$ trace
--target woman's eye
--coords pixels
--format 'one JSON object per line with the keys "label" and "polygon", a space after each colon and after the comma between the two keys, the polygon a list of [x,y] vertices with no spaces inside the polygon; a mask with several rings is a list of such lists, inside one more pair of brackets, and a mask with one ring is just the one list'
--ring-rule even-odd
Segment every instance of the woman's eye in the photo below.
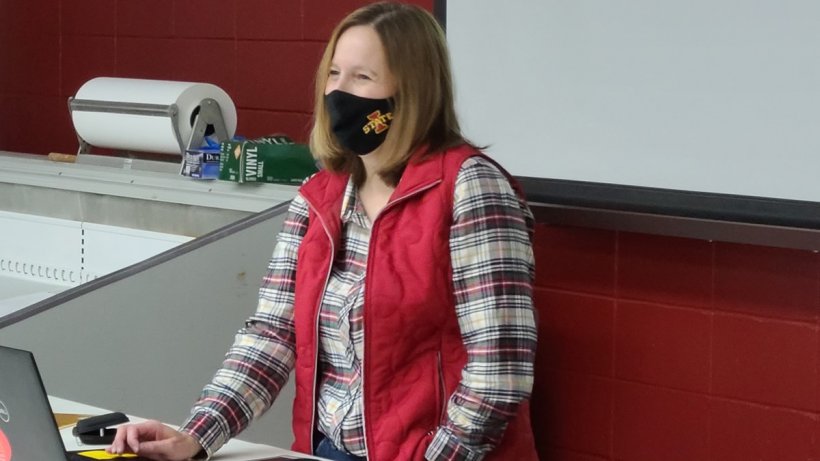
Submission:
{"label": "woman's eye", "polygon": [[329,71],[329,75],[332,76],[337,76],[339,75],[339,71],[334,69],[332,69]]}
{"label": "woman's eye", "polygon": [[370,78],[368,75],[364,74],[357,74],[357,78],[361,80],[370,80]]}

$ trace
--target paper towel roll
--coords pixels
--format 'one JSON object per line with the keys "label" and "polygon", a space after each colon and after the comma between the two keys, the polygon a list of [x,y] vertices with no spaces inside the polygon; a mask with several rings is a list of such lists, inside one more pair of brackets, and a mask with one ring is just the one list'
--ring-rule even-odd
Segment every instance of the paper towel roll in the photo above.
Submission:
{"label": "paper towel roll", "polygon": [[[118,78],[100,77],[88,81],[77,92],[75,99],[102,101],[169,105],[176,104],[179,110],[177,122],[182,142],[187,143],[192,131],[192,115],[204,98],[214,99],[219,105],[224,119],[228,136],[232,137],[236,131],[237,117],[235,105],[225,91],[215,85],[204,83]],[[156,153],[181,153],[173,128],[172,119],[168,117],[99,112],[72,111],[73,124],[78,135],[92,146]]]}

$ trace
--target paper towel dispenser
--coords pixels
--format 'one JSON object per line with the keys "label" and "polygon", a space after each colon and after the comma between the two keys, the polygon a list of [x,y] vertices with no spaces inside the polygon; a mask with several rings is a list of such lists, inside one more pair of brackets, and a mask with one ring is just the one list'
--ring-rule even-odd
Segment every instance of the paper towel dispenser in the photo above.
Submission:
{"label": "paper towel dispenser", "polygon": [[235,132],[237,120],[235,105],[227,93],[215,85],[202,83],[121,78],[100,77],[87,81],[68,102],[72,122],[79,141],[78,154],[90,154],[93,147],[109,148],[127,152],[138,157],[140,153],[147,153],[171,155],[173,160],[180,160],[188,149],[201,147],[205,137],[213,134],[220,141],[231,138]]}

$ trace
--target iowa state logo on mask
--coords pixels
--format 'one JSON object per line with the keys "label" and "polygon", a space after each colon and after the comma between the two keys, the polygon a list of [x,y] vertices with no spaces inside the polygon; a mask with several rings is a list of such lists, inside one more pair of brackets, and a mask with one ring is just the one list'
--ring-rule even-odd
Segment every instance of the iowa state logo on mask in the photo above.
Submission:
{"label": "iowa state logo on mask", "polygon": [[390,128],[388,121],[392,121],[393,117],[392,111],[382,114],[380,110],[376,110],[367,116],[369,122],[362,127],[362,131],[366,134],[368,134],[372,131],[376,134],[380,134]]}
{"label": "iowa state logo on mask", "polygon": [[329,118],[330,128],[340,146],[349,151],[358,155],[365,155],[377,149],[385,140],[394,116],[392,99],[372,99],[358,96],[339,90],[335,90],[325,95],[325,102]]}

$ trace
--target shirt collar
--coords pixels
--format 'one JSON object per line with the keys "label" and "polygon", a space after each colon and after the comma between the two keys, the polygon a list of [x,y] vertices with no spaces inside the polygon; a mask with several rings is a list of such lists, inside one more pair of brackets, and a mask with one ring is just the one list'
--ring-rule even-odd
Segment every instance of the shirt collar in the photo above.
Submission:
{"label": "shirt collar", "polygon": [[343,225],[350,223],[354,223],[364,228],[370,229],[370,223],[364,209],[358,196],[358,190],[353,181],[352,175],[348,180],[342,201],[341,214],[341,220]]}

